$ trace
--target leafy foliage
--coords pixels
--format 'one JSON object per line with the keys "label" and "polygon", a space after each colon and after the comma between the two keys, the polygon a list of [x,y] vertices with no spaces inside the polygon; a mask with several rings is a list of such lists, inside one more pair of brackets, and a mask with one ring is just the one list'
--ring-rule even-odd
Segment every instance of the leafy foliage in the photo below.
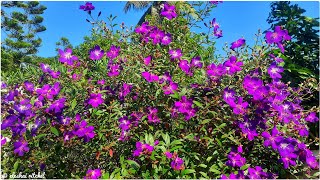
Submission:
{"label": "leafy foliage", "polygon": [[[317,168],[318,159],[310,154],[305,134],[305,123],[317,121],[316,113],[319,107],[304,110],[299,104],[303,98],[317,88],[307,83],[301,87],[293,88],[282,82],[281,77],[281,65],[265,54],[277,48],[266,44],[260,34],[257,35],[258,43],[249,51],[243,39],[228,51],[228,56],[220,59],[215,56],[213,45],[216,38],[211,34],[198,34],[190,31],[190,26],[202,20],[206,15],[207,10],[199,11],[195,8],[196,12],[191,12],[200,16],[197,20],[186,18],[189,12],[176,12],[178,17],[167,19],[168,11],[160,19],[156,16],[146,16],[147,21],[132,32],[124,24],[118,25],[113,23],[116,18],[110,15],[107,19],[108,25],[102,19],[89,21],[93,26],[92,36],[86,37],[84,43],[72,49],[59,49],[59,55],[47,64],[40,64],[40,68],[30,67],[29,71],[10,72],[3,77],[8,85],[3,84],[2,119],[1,130],[5,140],[10,139],[1,148],[3,173],[21,172],[26,173],[44,171],[47,178],[105,178],[109,179],[134,178],[189,178],[212,178],[243,176],[254,179],[296,176]],[[183,7],[185,2],[175,2],[174,7]],[[308,173],[308,177],[314,178],[317,174]],[[205,2],[204,7],[215,7]],[[227,58],[226,62],[217,64]],[[277,142],[271,141],[274,137]],[[174,88],[174,82],[178,87]]]}

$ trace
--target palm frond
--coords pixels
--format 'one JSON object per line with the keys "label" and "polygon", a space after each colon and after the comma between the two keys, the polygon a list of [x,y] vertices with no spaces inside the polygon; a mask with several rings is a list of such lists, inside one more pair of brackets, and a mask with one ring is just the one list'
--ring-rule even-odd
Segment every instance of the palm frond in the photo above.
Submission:
{"label": "palm frond", "polygon": [[152,2],[150,1],[128,1],[125,5],[123,11],[124,9],[125,14],[126,13],[132,9],[137,10],[142,10],[148,7]]}

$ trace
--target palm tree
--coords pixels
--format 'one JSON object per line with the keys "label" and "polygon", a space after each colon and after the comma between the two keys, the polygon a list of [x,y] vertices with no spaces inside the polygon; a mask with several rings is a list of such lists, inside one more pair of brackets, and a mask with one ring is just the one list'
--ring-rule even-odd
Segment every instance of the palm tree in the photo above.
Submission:
{"label": "palm tree", "polygon": [[124,9],[123,9],[126,14],[130,9],[139,10],[143,10],[147,8],[148,8],[140,19],[137,25],[141,25],[144,22],[147,15],[151,15],[153,16],[159,14],[161,9],[161,5],[167,2],[165,1],[128,1],[125,5]]}

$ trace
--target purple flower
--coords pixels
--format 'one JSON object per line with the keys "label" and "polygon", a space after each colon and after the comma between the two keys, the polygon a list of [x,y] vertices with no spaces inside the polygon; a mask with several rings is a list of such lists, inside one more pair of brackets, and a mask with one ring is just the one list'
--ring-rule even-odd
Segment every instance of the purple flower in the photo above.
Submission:
{"label": "purple flower", "polygon": [[103,55],[104,57],[104,52],[101,48],[100,50],[100,46],[96,45],[94,48],[89,51],[90,57],[88,57],[92,60],[98,60],[102,59]]}
{"label": "purple flower", "polygon": [[281,156],[280,163],[281,161],[284,165],[285,170],[286,169],[291,165],[295,166],[296,164],[295,160],[297,157],[297,155],[291,152],[285,152],[287,153],[283,153]]}
{"label": "purple flower", "polygon": [[135,30],[136,33],[141,34],[146,34],[150,29],[149,22],[146,22],[142,23],[142,25],[137,27]]}
{"label": "purple flower", "polygon": [[310,155],[306,157],[306,161],[307,165],[313,169],[318,169],[319,165],[319,164],[315,156],[311,155]]}
{"label": "purple flower", "polygon": [[6,143],[10,141],[11,140],[7,137],[3,137],[5,136],[0,135],[1,139],[0,137],[1,141],[1,146],[5,145]]}
{"label": "purple flower", "polygon": [[243,87],[247,90],[250,95],[253,95],[258,88],[262,86],[263,86],[263,81],[260,79],[256,77],[252,77],[248,75],[244,77],[243,83]]}
{"label": "purple flower", "polygon": [[[237,176],[233,173],[232,172],[229,176],[229,177],[224,174],[221,175],[221,179],[238,179]],[[245,179],[244,177],[243,179]],[[240,178],[239,177],[239,179],[240,179]]]}
{"label": "purple flower", "polygon": [[241,167],[246,163],[246,159],[243,157],[240,156],[242,155],[237,154],[236,155],[228,156],[229,160],[226,163],[226,165],[233,167]]}
{"label": "purple flower", "polygon": [[163,76],[162,75],[159,81],[160,85],[161,84],[165,82],[168,83],[172,82],[171,76],[170,76],[169,72],[165,72]]}
{"label": "purple flower", "polygon": [[186,60],[181,60],[179,64],[179,66],[183,72],[184,71],[187,75],[191,76],[194,74],[192,73],[190,67],[191,69],[189,62]]}
{"label": "purple flower", "polygon": [[102,95],[100,93],[94,94],[95,93],[91,94],[90,93],[90,97],[88,101],[88,104],[92,105],[92,107],[96,108],[105,101],[104,100],[103,98],[102,100]]}
{"label": "purple flower", "polygon": [[112,77],[117,76],[120,74],[120,65],[116,64],[111,64],[109,67],[109,69],[108,76]]}
{"label": "purple flower", "polygon": [[133,85],[131,85],[124,83],[119,93],[120,98],[123,98],[129,94],[131,90],[132,86]]}
{"label": "purple flower", "polygon": [[211,22],[210,23],[211,25],[214,29],[214,31],[218,30],[219,26],[220,27],[218,23],[216,22],[216,18],[213,18]]}
{"label": "purple flower", "polygon": [[174,91],[177,91],[178,87],[178,84],[173,82],[170,82],[170,84],[166,86],[165,86],[162,88],[164,92],[165,95],[174,94],[173,90]]}
{"label": "purple flower", "polygon": [[271,63],[271,64],[268,69],[268,73],[272,79],[280,79],[282,78],[281,73],[285,70],[281,67],[277,66],[275,62]]}
{"label": "purple flower", "polygon": [[171,49],[170,51],[169,49],[169,53],[170,55],[172,60],[176,59],[180,59],[182,55],[181,50],[182,49],[177,49],[175,50]]}
{"label": "purple flower", "polygon": [[288,34],[288,31],[287,30],[283,30],[282,31],[281,26],[276,26],[274,32],[268,31],[266,33],[266,42],[269,44],[276,43],[280,43],[284,40],[288,41],[292,39],[291,38]]}
{"label": "purple flower", "polygon": [[184,163],[183,159],[179,158],[180,157],[175,157],[171,163],[170,165],[172,168],[172,169],[176,170],[180,170],[184,169]]}
{"label": "purple flower", "polygon": [[235,50],[233,49],[238,48],[245,44],[245,39],[241,38],[239,39],[231,44],[231,45],[230,49]]}
{"label": "purple flower", "polygon": [[269,44],[273,44],[273,43],[277,45],[283,54],[284,51],[284,48],[283,41],[289,41],[291,40],[291,36],[288,35],[288,31],[287,30],[283,30],[282,31],[281,26],[276,26],[274,32],[268,31],[266,33],[266,42]]}
{"label": "purple flower", "polygon": [[148,72],[143,72],[141,73],[144,78],[149,82],[155,82],[159,81],[159,77],[158,76]]}
{"label": "purple flower", "polygon": [[109,59],[114,59],[115,58],[119,55],[120,49],[121,48],[113,45],[111,45],[110,50],[106,53],[107,57],[111,58]]}
{"label": "purple flower", "polygon": [[226,73],[226,69],[223,64],[220,64],[217,66],[213,63],[208,66],[207,67],[207,75],[212,79],[216,79],[221,76],[225,74]]}
{"label": "purple flower", "polygon": [[270,135],[269,133],[265,131],[266,132],[262,132],[261,136],[265,138],[263,145],[267,147],[271,145],[274,150],[277,150],[278,146],[278,145],[283,139],[283,137],[281,136],[279,136],[279,132],[276,127],[276,125],[272,130]]}
{"label": "purple flower", "polygon": [[177,13],[175,11],[175,7],[174,5],[170,6],[167,2],[166,4],[165,2],[164,7],[161,12],[160,14],[163,16],[164,16],[170,20],[176,17],[177,17]]}
{"label": "purple flower", "polygon": [[239,98],[237,103],[233,102],[230,103],[230,105],[233,109],[233,112],[236,114],[244,114],[246,111],[247,106],[248,108],[248,103],[242,100],[244,99],[241,97]]}
{"label": "purple flower", "polygon": [[59,61],[63,63],[66,63],[71,66],[72,65],[75,63],[73,62],[78,60],[78,57],[73,55],[72,54],[72,49],[68,48],[64,51],[60,49],[59,48],[59,52],[60,56]]}
{"label": "purple flower", "polygon": [[185,113],[189,111],[192,107],[193,101],[191,99],[187,99],[186,96],[182,96],[181,99],[181,101],[176,101],[175,103],[175,107],[179,109],[178,110],[182,113]]}
{"label": "purple flower", "polygon": [[149,37],[154,41],[152,41],[154,45],[161,42],[165,35],[165,33],[161,30],[157,28],[156,28],[150,33]]}
{"label": "purple flower", "polygon": [[152,59],[152,56],[146,56],[148,57],[144,58],[144,63],[147,67],[149,65]]}
{"label": "purple flower", "polygon": [[64,104],[66,100],[65,98],[61,98],[55,101],[49,106],[48,111],[54,112],[57,113],[61,113],[63,109],[65,106],[65,104]]}
{"label": "purple flower", "polygon": [[97,84],[102,85],[106,84],[105,83],[105,80],[103,78],[102,80],[98,80],[97,83]]}
{"label": "purple flower", "polygon": [[241,62],[237,62],[237,58],[235,56],[231,56],[228,61],[225,62],[224,65],[226,67],[226,71],[227,71],[229,75],[233,75],[235,73],[239,71],[241,71],[241,66],[243,66],[243,62],[239,61]]}
{"label": "purple flower", "polygon": [[130,128],[131,123],[127,116],[123,116],[125,117],[121,117],[119,120],[120,123],[119,128],[124,131],[131,129]]}
{"label": "purple flower", "polygon": [[24,115],[28,116],[31,112],[32,105],[30,104],[30,100],[28,99],[24,99],[20,101],[20,104],[18,104],[14,105],[14,109],[22,115]]}
{"label": "purple flower", "polygon": [[95,169],[93,170],[89,169],[86,173],[86,177],[85,175],[84,179],[99,179],[100,178],[102,174],[100,169]]}
{"label": "purple flower", "polygon": [[136,150],[133,151],[133,156],[140,156],[142,154],[151,155],[154,149],[154,147],[146,143],[147,144],[144,144],[140,142],[136,142]]}
{"label": "purple flower", "polygon": [[24,84],[25,89],[30,92],[33,92],[34,90],[34,84],[28,81],[25,81]]}
{"label": "purple flower", "polygon": [[197,57],[192,58],[191,62],[191,66],[193,67],[202,68],[203,64],[200,60],[201,58],[199,56],[195,56]]}
{"label": "purple flower", "polygon": [[173,157],[172,153],[171,153],[167,151],[164,153],[167,158],[171,159]]}
{"label": "purple flower", "polygon": [[171,34],[168,33],[164,35],[161,41],[161,44],[165,45],[169,45],[170,44],[172,40],[171,39]]}
{"label": "purple flower", "polygon": [[268,176],[266,172],[264,172],[262,168],[259,166],[257,166],[254,168],[249,167],[248,170],[248,177],[251,179],[261,179]]}
{"label": "purple flower", "polygon": [[218,37],[216,38],[220,38],[224,35],[222,35],[222,30],[217,30],[213,32],[214,36]]}
{"label": "purple flower", "polygon": [[1,89],[6,89],[7,88],[7,84],[5,82],[1,82]]}
{"label": "purple flower", "polygon": [[235,91],[231,89],[227,88],[224,89],[223,97],[224,101],[230,105],[230,104],[234,104],[236,96],[235,98]]}
{"label": "purple flower", "polygon": [[283,59],[279,57],[275,57],[273,54],[269,54],[270,57],[274,59],[277,63],[281,63],[285,61]]}
{"label": "purple flower", "polygon": [[56,71],[51,71],[50,74],[52,78],[55,78],[53,79],[59,78],[60,74],[60,71],[54,72]]}
{"label": "purple flower", "polygon": [[[222,1],[209,1],[210,4],[216,5],[220,3],[222,3]],[[234,179],[232,178],[230,177],[230,179]]]}
{"label": "purple flower", "polygon": [[15,142],[14,145],[14,153],[20,155],[18,156],[23,156],[25,152],[26,153],[29,152],[28,142],[24,140],[20,140],[22,141]]}
{"label": "purple flower", "polygon": [[312,112],[304,119],[308,122],[315,122],[319,121],[319,119],[316,114],[316,112]]}
{"label": "purple flower", "polygon": [[53,70],[51,70],[49,65],[48,64],[40,63],[40,67],[44,73],[49,73]]}
{"label": "purple flower", "polygon": [[160,120],[157,114],[158,111],[157,108],[154,108],[150,107],[148,108],[149,112],[148,116],[147,116],[149,124],[150,123],[160,123]]}
{"label": "purple flower", "polygon": [[87,123],[84,119],[80,124],[76,124],[74,127],[74,129],[73,134],[79,136],[77,137],[82,137],[84,138],[84,142],[87,142],[95,136],[94,129],[94,127],[92,126],[88,126],[87,128]]}
{"label": "purple flower", "polygon": [[85,11],[90,11],[95,9],[95,7],[91,4],[93,3],[88,2],[87,1],[85,5],[80,5],[80,8],[78,9],[81,9]]}

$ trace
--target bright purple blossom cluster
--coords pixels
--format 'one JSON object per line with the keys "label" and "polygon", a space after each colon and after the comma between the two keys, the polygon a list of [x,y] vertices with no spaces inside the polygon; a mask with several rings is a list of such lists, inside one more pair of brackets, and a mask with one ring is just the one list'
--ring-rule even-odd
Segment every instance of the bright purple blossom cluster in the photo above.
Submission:
{"label": "bright purple blossom cluster", "polygon": [[220,26],[219,25],[216,21],[216,17],[215,19],[214,17],[210,23],[211,27],[213,27],[213,35],[217,37],[218,38],[222,37],[222,30],[219,30]]}
{"label": "bright purple blossom cluster", "polygon": [[96,45],[94,48],[89,51],[89,55],[91,55],[88,57],[92,60],[101,60],[103,58],[104,54],[104,50],[101,49],[100,46]]}
{"label": "bright purple blossom cluster", "polygon": [[171,42],[171,34],[169,33],[167,33],[159,29],[158,27],[154,26],[150,26],[148,22],[144,22],[141,26],[138,26],[135,30],[136,33],[142,35],[142,41],[147,43],[150,39],[154,45],[162,43],[160,44],[164,45],[169,45]]}
{"label": "bright purple blossom cluster", "polygon": [[282,53],[284,53],[284,44],[283,46],[284,41],[289,41],[291,40],[291,36],[289,35],[287,30],[282,30],[281,26],[275,26],[274,32],[268,31],[266,33],[266,42],[269,44],[276,44],[278,46]]}
{"label": "bright purple blossom cluster", "polygon": [[92,169],[94,170],[90,169],[86,172],[86,177],[85,175],[84,179],[99,179],[102,175],[101,170],[99,169]]}
{"label": "bright purple blossom cluster", "polygon": [[184,160],[178,157],[177,153],[171,153],[168,151],[164,153],[165,155],[168,159],[172,159],[171,163],[170,164],[171,168],[174,170],[183,170],[185,168],[184,165]]}
{"label": "bright purple blossom cluster", "polygon": [[200,60],[200,57],[198,56],[191,59],[193,60],[191,60],[190,64],[188,60],[180,60],[179,65],[180,69],[188,75],[191,76],[193,76],[193,69],[196,68],[202,68],[203,64]]}
{"label": "bright purple blossom cluster", "polygon": [[240,155],[244,152],[243,151],[241,144],[237,149],[238,150],[232,149],[233,150],[229,153],[228,158],[228,162],[227,160],[226,165],[233,167],[237,167],[241,168],[246,163],[246,159]]}
{"label": "bright purple blossom cluster", "polygon": [[40,63],[40,67],[44,73],[46,73],[50,74],[51,77],[55,79],[59,78],[60,74],[61,74],[60,71],[55,71],[51,70],[49,65],[47,64]]}
{"label": "bright purple blossom cluster", "polygon": [[245,44],[245,39],[241,38],[236,41],[232,43],[231,42],[231,47],[229,48],[233,50],[242,46]]}
{"label": "bright purple blossom cluster", "polygon": [[154,123],[159,123],[160,121],[160,120],[157,114],[158,113],[158,109],[153,107],[148,107],[148,111],[149,111],[147,118],[148,118],[148,122],[151,123],[156,124]]}
{"label": "bright purple blossom cluster", "polygon": [[140,121],[143,116],[143,113],[141,112],[132,112],[130,116],[130,119],[126,116],[121,117],[119,120],[119,127],[121,130],[121,134],[119,140],[122,141],[128,140],[130,137],[130,128],[138,126],[139,121]]}
{"label": "bright purple blossom cluster", "polygon": [[177,17],[177,13],[175,11],[175,6],[173,5],[171,6],[167,3],[165,3],[163,8],[160,14],[165,17],[169,19],[170,20]]}
{"label": "bright purple blossom cluster", "polygon": [[187,97],[186,96],[182,96],[180,101],[176,101],[174,105],[173,112],[173,116],[176,116],[176,112],[179,112],[184,115],[184,117],[186,121],[192,119],[190,118],[194,117],[197,111],[197,109],[192,107],[193,103],[193,100],[191,99],[187,99]]}
{"label": "bright purple blossom cluster", "polygon": [[95,7],[91,4],[93,3],[88,2],[87,1],[85,5],[80,5],[80,8],[79,9],[86,11],[90,11],[95,9]]}
{"label": "bright purple blossom cluster", "polygon": [[134,156],[138,157],[136,156],[147,155],[151,155],[154,149],[154,146],[151,145],[146,143],[145,144],[140,142],[136,142],[136,150],[133,151],[133,156]]}
{"label": "bright purple blossom cluster", "polygon": [[165,74],[161,77],[159,82],[160,84],[165,83],[167,84],[162,88],[163,90],[165,95],[174,94],[174,91],[178,91],[178,83],[173,82],[169,73],[170,72],[165,72]]}
{"label": "bright purple blossom cluster", "polygon": [[159,77],[157,75],[147,72],[143,72],[141,73],[144,78],[149,82],[158,82],[159,81]]}
{"label": "bright purple blossom cluster", "polygon": [[75,124],[73,132],[73,134],[79,137],[79,138],[83,138],[84,140],[84,142],[88,142],[90,139],[94,138],[95,134],[94,131],[94,127],[92,126],[88,126],[87,122],[84,120],[79,124]]}
{"label": "bright purple blossom cluster", "polygon": [[92,93],[91,95],[90,93],[90,96],[88,100],[88,105],[89,103],[92,107],[96,108],[104,102],[104,99],[102,98],[102,94],[98,93],[94,94],[96,93]]}
{"label": "bright purple blossom cluster", "polygon": [[60,54],[59,60],[60,62],[66,64],[70,66],[74,65],[75,62],[78,61],[78,57],[73,55],[72,54],[72,49],[68,48],[66,49],[64,50],[66,51],[64,51],[60,49],[59,50],[59,56]]}
{"label": "bright purple blossom cluster", "polygon": [[264,137],[264,146],[268,147],[271,146],[274,150],[279,152],[280,156],[281,157],[279,161],[283,163],[285,169],[289,168],[290,165],[295,166],[296,164],[296,160],[298,159],[304,162],[310,167],[314,169],[318,169],[318,163],[315,156],[313,154],[306,146],[305,144],[293,138],[287,138],[283,136],[283,133],[279,132],[275,126],[270,133],[266,131],[262,132],[262,137]]}

